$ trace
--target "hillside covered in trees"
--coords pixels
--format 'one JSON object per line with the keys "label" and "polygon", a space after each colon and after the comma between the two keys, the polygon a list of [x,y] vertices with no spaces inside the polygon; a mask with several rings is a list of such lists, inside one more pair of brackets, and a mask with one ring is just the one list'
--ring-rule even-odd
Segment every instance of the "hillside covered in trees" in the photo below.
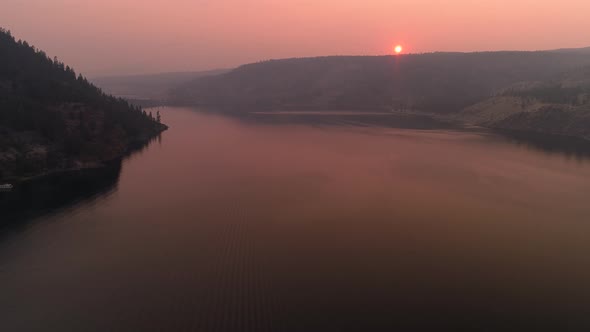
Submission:
{"label": "hillside covered in trees", "polygon": [[222,75],[199,78],[171,91],[170,100],[177,104],[200,106],[240,114],[254,111],[340,111],[430,114],[434,117],[460,123],[466,123],[496,128],[539,132],[590,138],[590,48],[529,52],[432,53],[388,56],[329,57],[275,60],[245,65]]}
{"label": "hillside covered in trees", "polygon": [[33,47],[25,41],[16,40],[8,30],[0,29],[0,179],[22,178],[59,170],[95,167],[106,161],[119,158],[133,146],[142,144],[167,128],[153,116],[121,99],[107,95],[69,67],[56,59],[50,59],[44,52]]}
{"label": "hillside covered in trees", "polygon": [[172,91],[172,100],[178,103],[231,109],[237,111],[246,109],[269,110],[346,110],[365,111],[407,109],[440,113],[456,112],[467,106],[482,100],[518,82],[546,80],[562,72],[585,65],[590,65],[590,52],[567,51],[525,52],[440,53],[387,56],[330,57],[275,60],[245,65],[223,75],[200,78]]}

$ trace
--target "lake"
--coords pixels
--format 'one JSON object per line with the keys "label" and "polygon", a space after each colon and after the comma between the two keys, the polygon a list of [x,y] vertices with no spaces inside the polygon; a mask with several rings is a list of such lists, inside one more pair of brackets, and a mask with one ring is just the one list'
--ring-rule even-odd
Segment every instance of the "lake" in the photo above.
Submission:
{"label": "lake", "polygon": [[448,130],[406,129],[336,122],[247,121],[183,108],[159,108],[164,121],[171,129],[108,171],[85,180],[67,175],[3,195],[15,221],[5,224],[0,235],[0,330],[5,331],[419,331],[424,330],[523,331],[528,330],[587,331],[590,327],[590,160],[586,153],[501,136],[482,130]]}

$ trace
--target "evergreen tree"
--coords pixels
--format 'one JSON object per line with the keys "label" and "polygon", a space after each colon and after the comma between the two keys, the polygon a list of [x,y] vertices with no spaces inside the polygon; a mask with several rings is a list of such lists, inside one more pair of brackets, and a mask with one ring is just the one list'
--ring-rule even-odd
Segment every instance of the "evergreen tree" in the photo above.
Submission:
{"label": "evergreen tree", "polygon": [[[55,58],[51,59],[43,52],[23,41],[16,41],[8,30],[0,28],[0,131],[4,130],[10,133],[29,132],[39,136],[36,144],[51,146],[53,164],[58,154],[66,158],[82,156],[88,159],[97,159],[112,158],[116,153],[113,147],[121,148],[130,142],[143,140],[160,132],[166,126],[156,123],[152,115],[148,116],[141,108],[131,105],[125,100],[107,95],[90,83],[86,78]],[[47,167],[39,163],[31,163],[25,158],[27,146],[18,146],[10,140],[0,139],[0,151],[13,148],[20,153],[16,165],[12,165],[13,169],[30,171],[34,168]],[[0,163],[0,170],[10,167]]]}

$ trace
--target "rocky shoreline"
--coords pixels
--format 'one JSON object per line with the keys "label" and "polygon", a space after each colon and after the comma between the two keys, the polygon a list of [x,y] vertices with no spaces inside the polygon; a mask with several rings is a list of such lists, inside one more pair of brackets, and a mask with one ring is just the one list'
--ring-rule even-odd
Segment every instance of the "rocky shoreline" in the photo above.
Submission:
{"label": "rocky shoreline", "polygon": [[[120,161],[134,152],[142,149],[169,128],[162,123],[159,128],[152,135],[134,138],[134,139],[126,143],[124,147],[108,158],[92,160],[84,160],[73,158],[65,158],[57,163],[61,166],[49,168],[44,168],[35,172],[29,172],[24,175],[12,175],[0,177],[0,183],[19,184],[26,182],[33,181],[46,177],[73,172],[77,172],[101,169]],[[0,166],[0,174],[4,174],[8,172]],[[36,162],[33,158],[30,162]]]}

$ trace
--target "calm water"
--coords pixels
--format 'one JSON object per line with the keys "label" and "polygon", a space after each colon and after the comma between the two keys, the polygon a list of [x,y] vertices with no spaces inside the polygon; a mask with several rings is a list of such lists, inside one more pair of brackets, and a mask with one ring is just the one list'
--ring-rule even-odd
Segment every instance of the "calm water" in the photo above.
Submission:
{"label": "calm water", "polygon": [[0,236],[0,331],[420,331],[426,328],[436,332],[450,327],[478,331],[537,330],[586,331],[590,328],[590,162],[584,155],[541,149],[486,133],[383,128],[372,126],[258,123],[173,108],[160,110],[171,129],[142,151],[134,154],[112,172],[80,185],[72,178],[56,192],[39,183],[19,196],[28,213],[25,219],[4,228]]}

